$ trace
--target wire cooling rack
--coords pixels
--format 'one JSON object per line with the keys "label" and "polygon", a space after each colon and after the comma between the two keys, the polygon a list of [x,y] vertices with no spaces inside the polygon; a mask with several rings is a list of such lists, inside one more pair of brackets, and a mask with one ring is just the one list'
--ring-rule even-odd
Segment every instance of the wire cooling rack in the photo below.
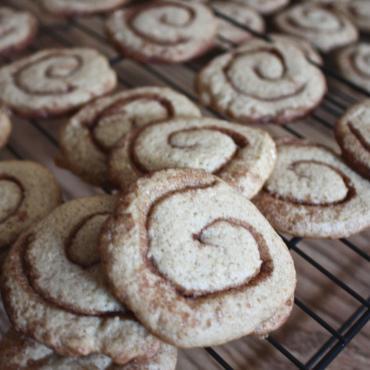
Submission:
{"label": "wire cooling rack", "polygon": [[[366,351],[369,346],[369,334],[365,327],[370,318],[369,301],[369,235],[368,231],[352,238],[335,241],[309,241],[299,238],[284,238],[292,253],[297,267],[298,284],[293,313],[286,326],[263,341],[248,338],[237,341],[225,346],[191,351],[180,354],[179,369],[292,369],[323,369],[327,368],[356,369],[368,368],[370,359]],[[104,33],[104,17],[74,18],[66,20],[54,19],[40,12],[33,0],[8,0],[1,3],[21,9],[28,9],[37,16],[41,24],[39,36],[24,54],[48,47],[92,46],[109,57],[110,64],[117,71],[121,89],[147,85],[166,85],[185,95],[193,101],[197,101],[193,86],[194,76],[206,62],[232,45],[224,40],[206,56],[192,62],[170,66],[145,64],[126,59],[112,48]],[[49,166],[59,179],[66,199],[99,191],[86,185],[69,173],[55,167],[52,161],[58,146],[57,133],[62,121],[20,120],[16,122],[12,138],[1,158],[17,158],[38,160]],[[308,117],[294,124],[276,127],[266,127],[274,137],[286,135],[314,140],[336,148],[332,132],[334,121],[353,103],[370,95],[337,74],[335,68],[321,67],[328,80],[329,91],[320,107]],[[259,34],[238,23],[217,11],[217,16],[257,37],[268,38],[267,34]],[[204,109],[206,115],[222,117],[214,111]],[[11,58],[2,58],[1,64],[12,62]],[[343,352],[342,357],[334,361]]]}

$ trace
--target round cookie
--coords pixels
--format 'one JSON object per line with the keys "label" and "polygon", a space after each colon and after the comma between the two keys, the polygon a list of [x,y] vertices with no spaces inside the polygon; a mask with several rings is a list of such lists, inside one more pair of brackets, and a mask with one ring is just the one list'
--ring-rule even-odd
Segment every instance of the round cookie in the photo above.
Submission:
{"label": "round cookie", "polygon": [[285,6],[291,1],[289,0],[237,0],[235,1],[246,5],[250,7],[256,11],[264,15],[268,15],[276,12]]}
{"label": "round cookie", "polygon": [[108,185],[108,174],[107,157],[112,147],[133,128],[142,127],[150,123],[171,119],[177,116],[188,116],[199,117],[201,114],[199,108],[185,97],[168,88],[154,87],[144,87],[121,92],[108,97],[99,99],[83,108],[80,112],[70,119],[62,131],[60,139],[61,153],[58,163],[89,182],[98,185]]}
{"label": "round cookie", "polygon": [[[228,18],[232,19],[241,25],[245,26],[253,31],[261,33],[265,31],[265,23],[263,18],[255,11],[251,8],[241,3],[232,2],[227,0],[218,0],[216,1],[212,1],[212,9]],[[219,16],[218,23],[218,36],[221,42],[225,42],[235,44],[239,44],[253,37],[251,33],[233,24],[226,19],[226,20]]]}
{"label": "round cookie", "polygon": [[115,147],[111,153],[109,164],[112,182],[124,190],[141,176],[160,170],[174,168],[188,168],[201,169],[214,174],[238,189],[242,194],[249,198],[253,197],[261,188],[272,172],[276,157],[276,151],[274,142],[268,133],[264,131],[220,120],[208,118],[180,118],[172,120],[154,124],[132,131]]}
{"label": "round cookie", "polygon": [[31,13],[16,11],[8,7],[0,7],[0,55],[8,54],[8,53],[20,51],[26,47],[32,42],[37,31],[38,26],[36,18]]}
{"label": "round cookie", "polygon": [[289,42],[293,44],[298,48],[302,50],[306,57],[310,62],[312,62],[317,65],[321,66],[324,64],[322,58],[320,54],[311,44],[311,43],[299,37],[289,35],[274,33],[273,34],[269,34],[269,37],[273,40],[271,41]]}
{"label": "round cookie", "polygon": [[272,318],[293,295],[296,281],[293,261],[285,245],[266,220],[246,198],[220,179],[203,171],[186,169],[161,171],[149,177],[140,179],[127,195],[121,199],[114,214],[105,225],[100,246],[104,269],[115,295],[131,309],[141,322],[160,338],[179,347],[195,347],[221,344],[256,331],[263,322]]}
{"label": "round cookie", "polygon": [[348,17],[335,7],[327,4],[313,3],[308,2],[294,6],[276,16],[275,21],[276,25],[281,32],[304,38],[310,42],[322,52],[329,52],[335,49],[349,44],[357,40],[358,36],[357,30]]}
{"label": "round cookie", "polygon": [[339,68],[341,72],[344,77],[365,90],[370,93],[370,43],[365,43],[364,42],[351,45],[339,51],[337,55],[337,63]]}
{"label": "round cookie", "polygon": [[186,61],[202,54],[212,46],[217,32],[217,21],[213,14],[208,7],[200,3],[175,0],[157,0],[144,5],[138,5],[125,9],[118,10],[111,15],[107,22],[107,28],[110,35],[119,49],[126,55],[145,62],[155,62],[174,63]]}
{"label": "round cookie", "polygon": [[0,364],[2,370],[104,370],[174,370],[176,365],[177,357],[177,349],[162,342],[157,353],[148,359],[140,361],[135,361],[131,362],[126,365],[115,365],[109,357],[102,355],[91,355],[86,357],[74,358],[67,358],[56,355],[53,351],[31,339],[21,336],[13,331],[10,331],[0,343]]}
{"label": "round cookie", "polygon": [[4,147],[8,141],[12,128],[11,122],[5,109],[0,106],[0,148]]}
{"label": "round cookie", "polygon": [[58,185],[52,174],[44,167],[34,162],[26,161],[9,160],[0,162],[0,249],[9,247],[21,233],[34,223],[48,215],[61,201],[61,193]]}
{"label": "round cookie", "polygon": [[308,61],[302,51],[293,44],[282,40],[277,40],[273,43],[257,39],[252,39],[236,50],[217,57],[206,66],[199,74],[197,80],[197,89],[200,100],[205,106],[210,106],[222,114],[236,121],[244,123],[268,123],[283,124],[305,116],[319,104],[326,92],[326,82],[323,73]]}
{"label": "round cookie", "polygon": [[370,184],[353,171],[334,153],[326,147],[297,140],[287,140],[278,144],[278,160],[272,175],[267,182],[262,192],[255,198],[254,202],[275,228],[279,231],[301,237],[324,238],[335,238],[348,237],[370,226]]}
{"label": "round cookie", "polygon": [[114,208],[115,198],[110,196],[98,196],[71,201],[59,207],[47,217],[21,237],[13,247],[3,265],[2,292],[5,308],[15,329],[24,334],[51,348],[62,356],[86,356],[90,354],[102,354],[111,358],[115,363],[125,364],[135,359],[143,360],[152,356],[158,351],[160,342],[146,331],[126,308],[119,304],[106,288],[96,248],[101,227]]}
{"label": "round cookie", "polygon": [[102,12],[107,12],[116,8],[128,2],[128,0],[103,0],[105,1],[97,0],[41,0],[42,6],[49,12],[61,16],[85,15],[89,15]]}
{"label": "round cookie", "polygon": [[338,121],[336,127],[336,138],[342,150],[342,156],[348,164],[350,166],[364,177],[370,180],[370,100],[366,100],[355,105],[346,112]]}
{"label": "round cookie", "polygon": [[17,61],[0,69],[0,100],[17,113],[27,117],[40,117],[60,115],[71,111],[97,97],[106,94],[116,86],[116,74],[110,67],[106,58],[93,49],[83,48],[74,48],[64,49],[60,48],[41,51]]}

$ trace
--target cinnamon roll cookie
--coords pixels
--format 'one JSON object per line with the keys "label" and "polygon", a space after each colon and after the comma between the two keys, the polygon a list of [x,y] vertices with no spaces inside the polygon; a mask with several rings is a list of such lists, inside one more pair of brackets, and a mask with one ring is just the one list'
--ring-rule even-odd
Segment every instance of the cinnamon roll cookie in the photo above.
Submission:
{"label": "cinnamon roll cookie", "polygon": [[0,7],[0,55],[6,54],[22,50],[31,43],[37,31],[37,20],[31,13],[16,11],[8,7]]}
{"label": "cinnamon roll cookie", "polygon": [[219,120],[207,118],[180,118],[151,125],[132,131],[112,150],[109,163],[112,182],[123,189],[125,189],[140,176],[160,170],[174,168],[186,168],[203,169],[218,176],[238,189],[244,195],[249,198],[253,197],[261,188],[272,172],[276,156],[275,144],[267,132]]}
{"label": "cinnamon roll cookie", "polygon": [[247,123],[270,123],[283,124],[297,119],[306,115],[320,103],[326,91],[326,83],[325,78],[321,71],[307,60],[301,49],[290,42],[282,40],[276,40],[272,43],[257,39],[253,39],[234,51],[217,57],[206,66],[199,74],[197,80],[197,89],[202,103],[237,121]]}
{"label": "cinnamon roll cookie", "polygon": [[59,356],[47,347],[29,338],[23,337],[11,330],[0,343],[0,364],[2,370],[105,370],[174,370],[176,365],[177,357],[177,350],[172,346],[162,343],[157,353],[148,359],[139,361],[135,360],[125,365],[115,365],[109,357],[102,355],[92,355],[84,357],[72,358]]}
{"label": "cinnamon roll cookie", "polygon": [[280,31],[286,33],[304,38],[318,48],[321,52],[329,52],[335,49],[349,44],[357,40],[358,36],[357,29],[346,15],[334,6],[326,4],[314,3],[307,2],[293,7],[281,13],[275,18],[275,22]]}
{"label": "cinnamon roll cookie", "polygon": [[336,128],[336,138],[342,150],[343,157],[350,166],[363,176],[370,180],[370,100],[366,100],[350,108],[337,123]]}
{"label": "cinnamon roll cookie", "polygon": [[51,212],[61,202],[61,195],[60,190],[53,175],[45,168],[37,163],[26,161],[9,160],[0,162],[0,250],[10,246],[20,234],[32,224],[41,219]]}
{"label": "cinnamon roll cookie", "polygon": [[105,185],[109,183],[108,178],[107,157],[113,146],[132,129],[142,127],[154,122],[159,122],[179,116],[200,117],[200,110],[185,97],[168,88],[152,87],[144,87],[121,92],[96,101],[85,107],[67,123],[62,131],[60,142],[62,153],[57,163],[69,169],[89,182],[98,185]]}
{"label": "cinnamon roll cookie", "polygon": [[105,226],[101,241],[101,251],[104,269],[115,295],[130,308],[145,326],[162,339],[179,347],[194,347],[220,344],[254,332],[267,320],[271,319],[293,295],[296,281],[293,261],[285,245],[266,220],[246,198],[220,179],[203,171],[186,169],[161,171],[149,177],[140,179],[127,195],[121,199],[114,214]]}
{"label": "cinnamon roll cookie", "polygon": [[[226,0],[218,0],[211,3],[213,9],[218,13],[237,22],[239,24],[245,26],[253,31],[262,33],[265,29],[265,23],[262,17],[255,11],[251,8],[243,4]],[[218,36],[221,42],[226,42],[234,44],[239,44],[252,38],[254,36],[249,32],[244,30],[221,17],[218,18]]]}
{"label": "cinnamon roll cookie", "polygon": [[8,141],[12,128],[11,122],[7,113],[5,109],[0,106],[0,148],[4,147]]}
{"label": "cinnamon roll cookie", "polygon": [[118,303],[106,288],[99,262],[99,256],[96,248],[102,224],[113,210],[115,199],[109,196],[98,196],[71,201],[60,206],[46,218],[22,236],[12,248],[3,265],[2,293],[6,310],[15,329],[24,334],[51,348],[62,356],[86,356],[90,354],[100,354],[110,357],[116,364],[125,364],[135,359],[142,360],[152,357],[158,351],[160,342],[148,333],[125,307]]}
{"label": "cinnamon roll cookie", "polygon": [[279,10],[285,6],[291,1],[289,0],[236,0],[237,2],[242,3],[250,7],[261,14],[268,15],[278,11]]}
{"label": "cinnamon roll cookie", "polygon": [[204,5],[200,3],[177,0],[157,0],[144,5],[138,5],[114,12],[107,22],[107,28],[110,35],[120,50],[126,55],[145,62],[159,62],[174,63],[189,60],[203,53],[212,46],[217,32],[217,22],[212,12]]}
{"label": "cinnamon roll cookie", "polygon": [[105,1],[97,0],[41,0],[42,6],[49,12],[58,15],[62,16],[81,15],[88,15],[102,12],[106,12],[114,9],[128,2],[128,0],[103,0]]}
{"label": "cinnamon roll cookie", "polygon": [[347,47],[339,51],[337,55],[337,63],[340,70],[343,76],[358,86],[370,93],[370,43],[366,43],[362,42]]}
{"label": "cinnamon roll cookie", "polygon": [[326,147],[296,140],[282,141],[278,147],[278,160],[272,175],[267,182],[263,190],[255,199],[255,203],[276,229],[296,236],[318,238],[334,238],[347,237],[370,226],[370,183],[349,168],[339,157]]}
{"label": "cinnamon roll cookie", "polygon": [[110,67],[106,58],[93,49],[83,48],[71,48],[69,49],[50,49],[38,52],[31,56],[26,57],[0,69],[0,100],[16,112],[27,117],[40,117],[60,115],[75,109],[87,102],[112,90],[116,84],[116,74]]}

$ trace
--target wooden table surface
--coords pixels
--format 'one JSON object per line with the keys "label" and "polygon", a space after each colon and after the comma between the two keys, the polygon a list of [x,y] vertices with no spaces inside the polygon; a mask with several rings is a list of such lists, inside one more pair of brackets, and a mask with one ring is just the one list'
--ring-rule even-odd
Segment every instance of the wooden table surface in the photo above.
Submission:
{"label": "wooden table surface", "polygon": [[[302,362],[308,361],[315,353],[331,336],[330,332],[302,310],[299,303],[303,304],[324,320],[336,330],[362,305],[349,294],[321,272],[302,255],[307,256],[318,263],[364,298],[368,299],[370,289],[369,262],[340,241],[318,241],[312,240],[299,242],[298,251],[292,251],[297,270],[298,282],[296,297],[298,301],[289,320],[285,326],[273,334],[272,338],[281,344]],[[169,85],[194,97],[193,82],[196,63],[190,65],[147,66],[121,58],[114,58],[118,55],[104,36],[102,17],[93,17],[68,21],[54,19],[40,12],[34,0],[8,0],[1,3],[32,10],[43,23],[38,37],[29,50],[21,54],[27,54],[34,50],[50,47],[73,46],[89,46],[98,49],[110,58],[116,59],[113,65],[120,77],[120,89],[134,86],[157,85]],[[9,146],[0,152],[0,159],[12,158],[16,155],[43,163],[56,175],[64,191],[65,200],[101,192],[101,190],[88,186],[72,174],[55,166],[54,159],[58,152],[57,140],[59,129],[66,119],[31,121],[14,118],[14,127]],[[309,117],[285,128],[264,126],[275,137],[296,135],[305,137],[338,150],[333,137],[332,125],[344,109],[361,98],[360,94],[333,79],[329,79],[330,93],[321,106]],[[297,368],[267,341],[255,338],[245,338],[214,349],[235,369],[292,369]],[[370,369],[370,356],[369,345],[370,329],[368,324],[328,368],[333,369]],[[178,369],[184,370],[199,369],[221,369],[220,365],[203,349],[180,350]],[[360,250],[368,255],[370,251],[370,232],[365,232],[350,239]],[[0,337],[9,325],[0,303]],[[9,63],[9,59],[0,60],[0,66]]]}

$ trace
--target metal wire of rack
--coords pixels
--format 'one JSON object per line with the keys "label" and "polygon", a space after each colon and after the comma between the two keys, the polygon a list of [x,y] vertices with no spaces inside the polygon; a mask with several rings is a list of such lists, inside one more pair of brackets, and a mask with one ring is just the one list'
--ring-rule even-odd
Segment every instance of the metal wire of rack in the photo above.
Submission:
{"label": "metal wire of rack", "polygon": [[[283,238],[290,249],[294,254],[350,297],[356,302],[356,308],[350,316],[342,321],[340,326],[336,328],[301,299],[296,296],[295,301],[295,306],[319,325],[329,336],[327,340],[315,350],[308,360],[304,361],[298,358],[271,334],[266,340],[292,364],[299,369],[326,369],[351,341],[364,327],[370,321],[370,296],[366,297],[327,268],[318,259],[313,257],[301,246],[304,240],[300,238]],[[336,118],[350,105],[358,99],[370,96],[370,94],[355,85],[336,73],[333,69],[326,67],[320,67],[329,79],[329,85],[332,82],[343,87],[326,96],[321,106],[321,113],[315,111],[307,118],[327,129],[332,130],[333,124],[327,117]],[[50,38],[57,46],[81,46],[75,44],[74,40],[65,36],[68,30],[75,29],[105,46],[108,42],[104,34],[77,18],[73,18],[52,25],[46,24],[40,18],[41,26],[40,33],[45,37]],[[174,79],[165,67],[133,62],[141,69],[161,83],[169,86],[182,93],[193,101],[198,102],[194,91],[190,91]],[[366,263],[370,263],[370,256],[364,249],[348,239],[340,239],[340,245],[363,259]],[[29,123],[54,146],[58,148],[58,139],[37,120],[31,119]],[[234,369],[225,358],[214,348],[205,348],[206,352],[217,362],[220,368],[231,370]],[[257,37],[269,40],[268,35],[256,32],[215,10],[217,16],[246,31]],[[184,63],[183,67],[190,75],[194,75],[209,58],[206,56],[196,61]],[[292,125],[285,125],[280,128],[289,134],[299,138],[306,137]],[[125,59],[120,53],[113,53],[109,60],[112,67],[118,67]],[[135,87],[134,83],[118,70],[119,81],[122,87],[128,88]],[[12,156],[20,159],[24,158],[20,151],[11,142],[7,147]],[[213,116],[222,117],[211,109],[205,109],[206,113]],[[16,1],[6,0],[7,5],[17,7]],[[213,50],[215,55],[225,51],[225,47]],[[39,48],[35,44],[29,47],[29,51],[35,51]],[[99,21],[103,21],[103,16],[98,16]],[[4,62],[9,62],[12,60],[7,58]],[[230,47],[235,46],[230,43]]]}

